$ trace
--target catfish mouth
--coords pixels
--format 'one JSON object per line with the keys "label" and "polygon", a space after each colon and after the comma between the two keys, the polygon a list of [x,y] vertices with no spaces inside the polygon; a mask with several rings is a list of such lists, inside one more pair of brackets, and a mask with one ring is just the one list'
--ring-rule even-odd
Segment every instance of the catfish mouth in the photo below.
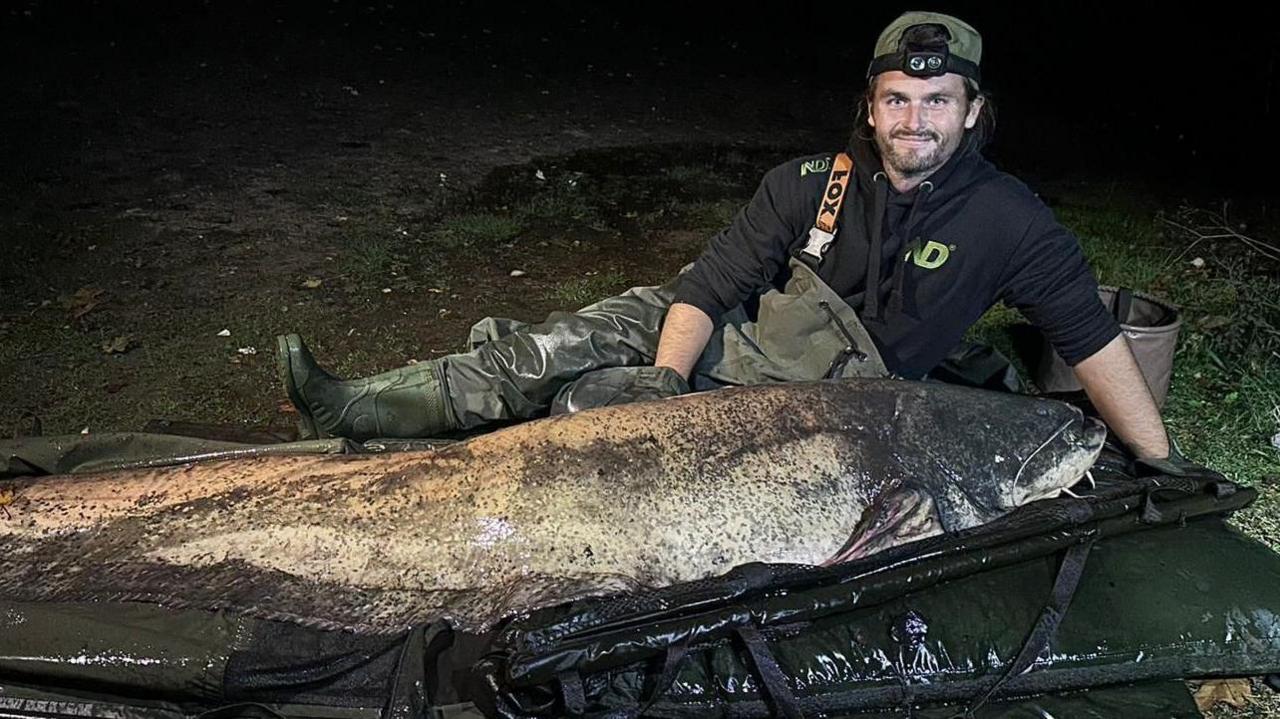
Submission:
{"label": "catfish mouth", "polygon": [[1046,439],[1022,464],[1006,496],[1007,506],[1011,508],[1033,501],[1057,496],[1060,491],[1076,483],[1094,463],[1106,440],[1107,428],[1100,420],[1084,416],[1078,409],[1077,414],[1065,422]]}

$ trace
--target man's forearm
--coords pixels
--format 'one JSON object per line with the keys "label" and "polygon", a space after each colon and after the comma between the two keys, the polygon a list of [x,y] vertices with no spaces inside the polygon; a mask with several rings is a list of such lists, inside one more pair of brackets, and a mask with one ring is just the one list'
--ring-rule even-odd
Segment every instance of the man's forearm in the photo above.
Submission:
{"label": "man's forearm", "polygon": [[1140,458],[1166,458],[1169,453],[1169,442],[1156,404],[1123,335],[1119,335],[1101,349],[1075,366],[1075,374],[1101,416],[1121,440]]}
{"label": "man's forearm", "polygon": [[695,306],[682,303],[674,303],[670,308],[664,322],[659,341],[655,366],[672,368],[688,381],[691,372],[707,343],[713,330],[713,322],[707,314]]}

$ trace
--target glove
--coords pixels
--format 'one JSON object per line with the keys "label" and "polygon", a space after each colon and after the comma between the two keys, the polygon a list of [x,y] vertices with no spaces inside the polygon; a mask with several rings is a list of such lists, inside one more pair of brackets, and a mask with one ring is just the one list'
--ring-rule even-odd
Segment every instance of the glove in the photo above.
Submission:
{"label": "glove", "polygon": [[554,415],[579,411],[585,409],[659,399],[687,393],[691,391],[687,381],[672,369],[666,367],[643,366],[606,368],[589,372],[560,390],[551,403],[550,414]]}
{"label": "glove", "polygon": [[1184,457],[1171,440],[1169,456],[1165,458],[1137,458],[1131,463],[1130,472],[1135,477],[1146,477],[1158,475],[1164,475],[1182,478],[1199,479],[1213,481],[1227,481],[1226,477],[1220,473],[1193,462]]}

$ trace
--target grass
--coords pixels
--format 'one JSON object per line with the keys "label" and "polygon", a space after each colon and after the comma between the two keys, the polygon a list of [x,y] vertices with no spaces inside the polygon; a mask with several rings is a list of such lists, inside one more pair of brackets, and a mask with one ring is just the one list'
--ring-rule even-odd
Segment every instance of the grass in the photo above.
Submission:
{"label": "grass", "polygon": [[725,198],[716,200],[698,200],[686,202],[671,202],[654,210],[641,214],[639,222],[642,227],[654,228],[699,230],[713,232],[729,225],[748,198]]}
{"label": "grass", "polygon": [[428,238],[429,242],[445,249],[454,249],[496,243],[508,242],[516,238],[522,231],[522,224],[512,217],[502,214],[478,213],[474,214],[461,214],[446,218],[440,225],[429,233]]}
{"label": "grass", "polygon": [[559,283],[547,293],[547,298],[566,308],[580,308],[610,296],[616,295],[627,288],[629,284],[625,276],[616,272],[591,274]]}
{"label": "grass", "polygon": [[551,181],[527,198],[515,205],[512,209],[516,221],[524,225],[538,224],[579,225],[592,225],[600,222],[600,208],[591,198],[580,177],[570,177],[562,180]]}
{"label": "grass", "polygon": [[354,286],[360,288],[385,286],[402,275],[410,263],[410,233],[387,208],[375,205],[359,215],[354,215],[345,221],[338,233],[342,248],[335,256],[334,268]]}

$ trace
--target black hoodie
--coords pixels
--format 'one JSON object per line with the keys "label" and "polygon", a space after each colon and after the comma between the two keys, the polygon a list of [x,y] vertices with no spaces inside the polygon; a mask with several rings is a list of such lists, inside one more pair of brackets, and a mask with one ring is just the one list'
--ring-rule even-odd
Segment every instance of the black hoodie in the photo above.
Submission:
{"label": "black hoodie", "polygon": [[[855,140],[850,147],[856,170],[839,217],[835,239],[818,268],[818,275],[856,310],[872,336],[890,372],[917,379],[937,365],[987,309],[1000,300],[1017,308],[1046,333],[1059,354],[1072,365],[1093,354],[1119,334],[1119,327],[1098,298],[1096,282],[1073,235],[1057,222],[1050,211],[1020,180],[1000,171],[966,143],[923,184],[904,194],[893,189],[869,140]],[[816,155],[789,161],[768,172],[749,204],[716,237],[678,284],[675,300],[702,308],[718,325],[724,312],[743,302],[753,314],[755,296],[770,287],[783,287],[790,274],[786,260],[805,246],[827,183],[832,155]],[[868,268],[867,257],[878,243],[879,262]],[[878,293],[868,297],[867,285],[876,284]],[[879,225],[879,243],[869,240]]]}

